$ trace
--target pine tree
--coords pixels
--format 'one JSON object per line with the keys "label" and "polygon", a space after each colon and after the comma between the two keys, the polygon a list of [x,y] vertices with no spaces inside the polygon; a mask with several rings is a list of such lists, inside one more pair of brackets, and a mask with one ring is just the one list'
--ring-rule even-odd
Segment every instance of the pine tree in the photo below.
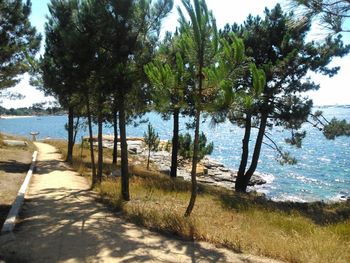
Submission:
{"label": "pine tree", "polygon": [[66,161],[72,162],[72,158],[74,142],[74,117],[80,113],[77,106],[81,104],[81,100],[77,94],[77,87],[80,80],[77,80],[77,70],[73,65],[75,64],[73,58],[77,49],[76,40],[74,40],[75,24],[74,12],[78,9],[77,1],[60,1],[52,0],[49,6],[50,16],[45,26],[46,39],[45,52],[44,56],[39,63],[36,73],[38,74],[37,78],[36,85],[47,94],[55,97],[64,108],[68,110],[68,138],[67,157]]}
{"label": "pine tree", "polygon": [[[193,158],[193,143],[194,143],[190,134],[188,133],[182,135],[182,133],[179,137],[179,154],[185,159],[189,159]],[[199,144],[198,157],[197,157],[199,161],[203,159],[206,155],[210,155],[213,152],[214,146],[213,142],[207,144],[207,139],[204,133],[202,132],[199,137]]]}
{"label": "pine tree", "polygon": [[182,0],[182,3],[186,11],[190,18],[190,22],[187,21],[180,7],[178,9],[180,20],[180,31],[183,35],[182,40],[182,45],[185,49],[191,65],[194,67],[195,74],[192,78],[195,84],[192,92],[192,96],[194,101],[193,112],[194,110],[194,134],[193,153],[191,175],[191,180],[192,184],[190,201],[185,213],[185,216],[190,216],[194,206],[197,194],[197,186],[196,171],[198,160],[199,143],[200,121],[201,113],[206,103],[205,100],[205,74],[206,68],[215,63],[215,58],[218,47],[218,37],[216,25],[216,22],[212,13],[208,9],[205,0],[194,0],[192,5],[190,0]]}
{"label": "pine tree", "polygon": [[[254,100],[249,111],[245,110],[233,116],[232,121],[240,124],[246,129],[242,146],[243,150],[242,157],[236,183],[236,190],[245,192],[250,179],[257,167],[262,145],[267,144],[276,149],[283,161],[294,163],[289,154],[281,151],[266,132],[267,127],[280,126],[291,131],[292,137],[286,141],[298,147],[305,134],[300,129],[302,124],[306,122],[311,111],[312,101],[301,93],[319,88],[316,84],[306,77],[309,70],[332,76],[337,73],[339,68],[328,68],[327,66],[333,57],[346,55],[350,47],[343,47],[340,35],[336,38],[327,38],[324,44],[304,41],[310,29],[310,24],[306,24],[301,21],[297,23],[294,19],[293,13],[284,14],[279,4],[271,11],[266,9],[264,18],[249,16],[242,26],[234,25],[230,28],[226,27],[224,35],[231,30],[243,39],[247,56],[252,58],[256,66],[264,70],[266,78],[266,83],[263,88],[261,95]],[[252,127],[258,127],[258,134],[256,139],[251,162],[248,168],[248,149]],[[266,138],[269,143],[263,142]]]}
{"label": "pine tree", "polygon": [[0,2],[0,91],[15,86],[20,80],[18,76],[29,71],[35,55],[39,50],[40,47],[41,35],[37,33],[35,28],[30,24],[29,17],[31,10],[31,2],[27,0],[24,4],[22,0],[4,0]]}
{"label": "pine tree", "polygon": [[179,134],[179,118],[181,111],[186,108],[186,104],[185,99],[187,91],[187,87],[190,85],[189,72],[186,68],[185,56],[179,45],[179,43],[181,36],[176,33],[173,37],[169,34],[166,37],[159,49],[156,60],[146,65],[144,69],[152,87],[151,91],[152,95],[152,100],[155,106],[156,111],[166,115],[166,117],[172,113],[173,119],[173,131],[172,144],[171,167],[170,176],[174,178],[177,175]]}
{"label": "pine tree", "polygon": [[144,133],[144,140],[146,144],[148,149],[147,168],[149,170],[150,159],[150,155],[151,151],[156,151],[158,150],[159,142],[160,142],[158,133],[156,133],[152,125],[149,123],[147,127],[147,132]]}
{"label": "pine tree", "polygon": [[350,2],[347,0],[290,0],[293,8],[301,7],[302,16],[300,19],[306,22],[311,21],[315,19],[318,20],[320,25],[330,30],[334,33],[346,32],[348,33],[350,32],[350,28],[346,22],[350,17]]}

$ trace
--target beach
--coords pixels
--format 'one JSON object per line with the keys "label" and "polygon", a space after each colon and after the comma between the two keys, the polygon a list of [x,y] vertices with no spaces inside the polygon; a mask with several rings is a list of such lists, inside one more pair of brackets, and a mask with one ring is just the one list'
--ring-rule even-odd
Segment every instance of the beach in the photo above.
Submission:
{"label": "beach", "polygon": [[36,116],[25,116],[17,115],[19,116],[15,115],[0,115],[0,119],[13,119],[28,118],[32,118]]}

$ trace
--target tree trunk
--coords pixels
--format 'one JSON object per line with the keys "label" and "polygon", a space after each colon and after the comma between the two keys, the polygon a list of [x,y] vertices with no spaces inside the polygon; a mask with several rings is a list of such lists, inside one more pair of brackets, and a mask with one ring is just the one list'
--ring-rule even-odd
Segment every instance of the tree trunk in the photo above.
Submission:
{"label": "tree trunk", "polygon": [[130,200],[129,189],[129,184],[128,163],[128,153],[127,149],[126,130],[126,124],[124,104],[124,95],[122,90],[121,93],[119,107],[119,127],[120,131],[121,151],[121,181],[122,187],[121,192],[122,196],[125,201],[129,201]]}
{"label": "tree trunk", "polygon": [[237,176],[235,184],[235,189],[236,191],[240,191],[244,186],[244,178],[249,155],[249,142],[251,131],[251,116],[250,114],[246,116],[245,125],[245,130],[244,137],[242,141],[242,152],[240,164],[239,169],[237,173]]}
{"label": "tree trunk", "polygon": [[77,117],[76,123],[74,125],[74,130],[73,143],[73,147],[75,143],[76,142],[76,138],[78,130],[79,123],[80,121],[80,117]]}
{"label": "tree trunk", "polygon": [[150,154],[151,150],[150,149],[150,145],[148,148],[148,155],[147,166],[147,170],[149,170],[150,158]]}
{"label": "tree trunk", "polygon": [[254,150],[251,164],[248,170],[245,174],[243,182],[242,187],[239,191],[244,192],[246,192],[247,187],[251,178],[255,171],[256,170],[260,154],[264,136],[266,128],[267,122],[267,114],[263,114],[261,118],[261,121]]}
{"label": "tree trunk", "polygon": [[115,165],[117,165],[117,161],[118,139],[118,121],[117,110],[115,110],[113,114],[113,120],[114,136],[113,153],[113,159],[112,163]]}
{"label": "tree trunk", "polygon": [[197,187],[196,170],[198,161],[199,139],[200,117],[201,110],[200,109],[201,102],[200,102],[202,95],[203,71],[202,68],[203,63],[200,63],[199,70],[199,74],[198,95],[196,104],[195,125],[194,141],[193,152],[192,164],[191,177],[191,196],[190,201],[185,213],[185,217],[186,217],[190,216],[194,207],[197,195]]}
{"label": "tree trunk", "polygon": [[87,108],[88,124],[89,134],[90,152],[91,159],[92,175],[92,188],[96,185],[97,181],[96,174],[96,170],[94,154],[93,141],[93,140],[92,121],[90,108],[89,99],[87,99]]}
{"label": "tree trunk", "polygon": [[171,170],[170,175],[172,178],[176,178],[177,174],[178,160],[178,151],[179,131],[179,110],[177,107],[174,111],[173,116],[174,120],[173,121],[173,132],[172,147],[172,151]]}
{"label": "tree trunk", "polygon": [[101,183],[102,181],[103,167],[103,120],[101,114],[101,109],[99,109],[98,118],[98,164],[97,175],[98,183]]}
{"label": "tree trunk", "polygon": [[73,159],[73,153],[74,141],[73,143],[74,135],[74,114],[73,107],[69,107],[68,112],[68,146],[67,153],[66,162],[71,163],[72,163]]}

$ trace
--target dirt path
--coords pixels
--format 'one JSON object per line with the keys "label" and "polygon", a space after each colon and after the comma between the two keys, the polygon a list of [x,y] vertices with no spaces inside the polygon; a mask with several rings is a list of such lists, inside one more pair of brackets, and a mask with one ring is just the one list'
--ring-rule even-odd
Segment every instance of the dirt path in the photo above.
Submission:
{"label": "dirt path", "polygon": [[273,262],[275,261],[240,254],[236,254],[226,249],[216,248],[212,245],[205,243],[186,242],[160,235],[129,223],[108,211],[105,207],[94,200],[94,194],[88,189],[89,185],[85,178],[79,176],[62,162],[59,155],[54,147],[41,143],[35,143],[39,150],[38,165],[37,171],[30,186],[21,217],[22,221],[15,228],[14,236],[0,236],[0,263],[2,255],[6,262],[157,262]]}

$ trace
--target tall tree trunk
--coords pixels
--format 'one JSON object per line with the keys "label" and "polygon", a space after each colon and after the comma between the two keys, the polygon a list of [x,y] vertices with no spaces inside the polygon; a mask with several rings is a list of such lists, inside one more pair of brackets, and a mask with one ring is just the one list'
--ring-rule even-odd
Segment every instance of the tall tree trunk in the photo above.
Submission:
{"label": "tall tree trunk", "polygon": [[101,183],[102,179],[103,167],[103,128],[103,121],[101,111],[101,109],[99,109],[98,118],[98,161],[97,178],[99,183]]}
{"label": "tall tree trunk", "polygon": [[242,187],[239,191],[244,192],[246,192],[247,187],[251,178],[255,171],[256,170],[260,154],[264,136],[266,128],[267,122],[267,114],[263,113],[261,119],[259,130],[257,137],[254,150],[251,164],[244,177],[244,181]]}
{"label": "tall tree trunk", "polygon": [[173,124],[173,132],[172,147],[172,151],[171,170],[170,175],[173,179],[174,178],[177,176],[178,158],[178,154],[179,128],[179,110],[177,107],[175,110],[174,108],[173,119],[174,117]]}
{"label": "tall tree trunk", "polygon": [[121,181],[122,187],[121,192],[122,196],[125,201],[130,201],[129,186],[128,161],[127,141],[126,136],[126,124],[124,98],[123,90],[122,90],[120,95],[119,112],[119,127],[120,131],[121,151]]}
{"label": "tall tree trunk", "polygon": [[73,159],[73,153],[74,141],[73,143],[74,137],[74,113],[73,108],[71,105],[68,109],[68,145],[66,161],[70,163],[72,163]]}
{"label": "tall tree trunk", "polygon": [[76,138],[78,130],[78,128],[80,121],[80,117],[77,117],[76,123],[74,125],[74,130],[73,143],[73,147],[75,143],[76,142]]}
{"label": "tall tree trunk", "polygon": [[197,186],[196,171],[198,160],[197,155],[198,157],[198,148],[199,136],[200,116],[200,112],[198,109],[195,116],[195,130],[194,139],[193,156],[192,160],[191,179],[191,196],[189,204],[185,213],[186,217],[190,216],[195,204],[196,199],[197,195]]}
{"label": "tall tree trunk", "polygon": [[113,115],[113,120],[114,136],[113,153],[113,159],[112,163],[115,165],[117,165],[117,160],[118,152],[117,154],[118,148],[118,121],[117,110],[114,110]]}
{"label": "tall tree trunk", "polygon": [[150,145],[148,145],[148,153],[147,166],[147,170],[149,170],[150,158],[150,151],[151,153]]}
{"label": "tall tree trunk", "polygon": [[87,108],[88,124],[89,134],[90,152],[91,161],[92,173],[92,188],[96,185],[97,181],[96,174],[96,170],[94,153],[93,142],[93,136],[92,125],[92,121],[90,107],[89,98],[87,98]]}
{"label": "tall tree trunk", "polygon": [[197,195],[197,184],[196,173],[198,160],[199,140],[200,117],[201,112],[200,108],[201,102],[200,102],[202,95],[203,73],[203,69],[202,67],[203,63],[200,63],[199,70],[199,76],[198,95],[196,104],[195,125],[194,141],[193,152],[192,165],[191,176],[191,196],[190,201],[185,213],[185,217],[186,217],[190,216],[194,207]]}
{"label": "tall tree trunk", "polygon": [[239,169],[237,173],[237,176],[235,184],[235,189],[236,191],[240,191],[244,186],[244,178],[249,155],[249,142],[251,131],[251,115],[247,114],[245,122],[245,130],[244,137],[242,141],[242,152],[240,164]]}

